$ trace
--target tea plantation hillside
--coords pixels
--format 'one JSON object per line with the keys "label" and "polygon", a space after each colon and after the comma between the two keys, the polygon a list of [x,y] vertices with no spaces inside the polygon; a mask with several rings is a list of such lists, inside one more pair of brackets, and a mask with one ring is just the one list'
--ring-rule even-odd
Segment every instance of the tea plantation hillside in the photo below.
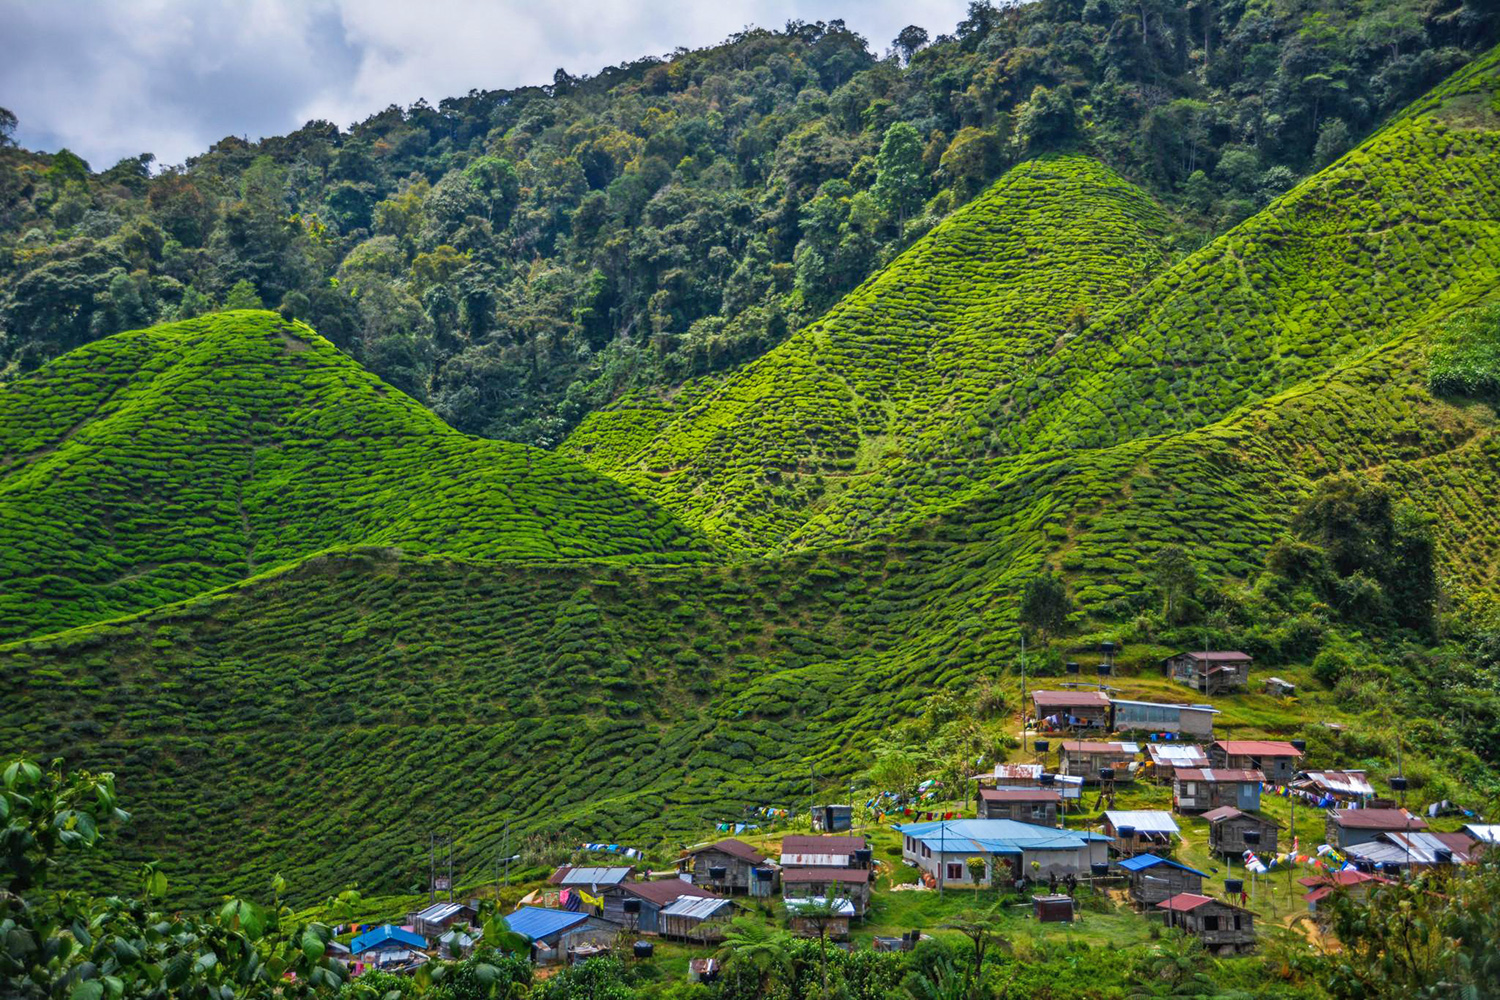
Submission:
{"label": "tea plantation hillside", "polygon": [[404,394],[385,385],[309,330],[266,312],[232,312],[110,337],[64,356],[27,378],[0,387],[0,636],[14,636],[92,621],[176,601],[336,544],[382,544],[482,559],[692,558],[704,547],[679,521],[610,481],[550,452],[460,435]]}
{"label": "tea plantation hillside", "polygon": [[[908,397],[908,411],[888,424],[849,409],[832,422],[844,437],[843,478],[824,466],[811,478],[790,460],[815,422],[759,418],[803,406],[827,413],[820,392],[837,383],[773,375],[773,363],[793,358],[797,340],[704,393],[685,392],[673,418],[638,398],[593,418],[573,439],[575,451],[596,467],[623,470],[646,488],[652,461],[663,485],[650,491],[665,504],[714,533],[704,514],[728,504],[750,503],[731,528],[746,545],[746,525],[765,524],[758,546],[781,551],[863,539],[1031,477],[1037,459],[1210,425],[1244,405],[1268,398],[1400,334],[1477,301],[1500,281],[1500,52],[1491,52],[1420,101],[1376,136],[1233,231],[1170,268],[1155,268],[1153,255],[1135,264],[1152,279],[1124,298],[1094,297],[1095,307],[1067,313],[1074,325],[1049,337],[1013,338],[990,328],[992,355],[926,397]],[[996,296],[1066,298],[1071,272],[1047,267],[1018,273]],[[877,349],[855,354],[841,384],[879,379],[891,350],[886,327],[857,327]],[[734,440],[757,443],[728,475],[723,447],[704,428],[733,428]],[[1000,206],[1010,186],[1038,197],[1013,171],[978,205]],[[616,451],[595,429],[618,419],[625,448]],[[1064,159],[1030,169],[1087,171],[1080,159]],[[856,294],[882,289],[883,273]],[[969,217],[960,212],[948,225],[960,230]],[[655,441],[641,447],[645,427],[655,429]]]}
{"label": "tea plantation hillside", "polygon": [[1011,383],[1051,351],[1057,340],[1130,294],[1162,263],[1167,220],[1147,196],[1097,162],[1083,156],[1057,156],[1023,163],[842,301],[829,314],[739,373],[714,384],[691,385],[679,392],[668,411],[648,393],[589,417],[564,448],[588,464],[639,487],[730,548],[753,551],[774,548],[842,490],[897,460],[923,432],[942,439],[976,432],[969,415],[997,385]]}

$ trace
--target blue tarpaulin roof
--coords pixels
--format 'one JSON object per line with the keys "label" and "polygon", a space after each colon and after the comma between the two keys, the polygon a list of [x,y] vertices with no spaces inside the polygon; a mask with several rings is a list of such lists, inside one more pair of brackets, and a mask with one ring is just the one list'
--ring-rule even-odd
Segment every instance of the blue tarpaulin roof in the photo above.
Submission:
{"label": "blue tarpaulin roof", "polygon": [[504,918],[510,930],[532,941],[544,939],[586,921],[590,915],[583,912],[575,912],[536,907],[524,907]]}
{"label": "blue tarpaulin roof", "polygon": [[1091,841],[1106,841],[1111,838],[1093,832],[1055,828],[1003,819],[960,819],[948,821],[934,821],[896,825],[895,829],[933,848],[949,853],[971,851],[994,853],[1020,853],[1024,851],[1080,849]]}
{"label": "blue tarpaulin roof", "polygon": [[1166,858],[1162,858],[1152,854],[1141,854],[1117,862],[1119,867],[1128,871],[1138,871],[1161,865],[1165,865],[1196,874],[1203,878],[1209,878],[1207,874],[1190,867]]}
{"label": "blue tarpaulin roof", "polygon": [[421,935],[394,925],[386,924],[375,928],[354,938],[350,945],[351,952],[356,955],[371,948],[392,942],[411,948],[422,949],[427,947],[426,939]]}

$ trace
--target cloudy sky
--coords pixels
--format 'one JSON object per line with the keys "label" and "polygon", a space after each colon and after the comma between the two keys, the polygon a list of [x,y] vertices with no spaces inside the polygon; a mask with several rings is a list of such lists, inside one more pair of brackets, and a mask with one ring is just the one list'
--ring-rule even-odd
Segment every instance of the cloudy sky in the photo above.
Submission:
{"label": "cloudy sky", "polygon": [[178,163],[228,134],[257,138],[286,132],[318,117],[346,126],[386,106],[525,84],[549,83],[558,66],[579,75],[645,55],[711,44],[748,25],[779,27],[792,18],[823,20],[841,17],[880,53],[903,26],[916,23],[935,35],[952,31],[967,5],[966,0],[574,0],[564,2],[489,0],[0,0],[0,104],[20,117],[17,140],[26,147],[51,151],[66,145],[100,171],[127,155],[153,151],[161,164]]}

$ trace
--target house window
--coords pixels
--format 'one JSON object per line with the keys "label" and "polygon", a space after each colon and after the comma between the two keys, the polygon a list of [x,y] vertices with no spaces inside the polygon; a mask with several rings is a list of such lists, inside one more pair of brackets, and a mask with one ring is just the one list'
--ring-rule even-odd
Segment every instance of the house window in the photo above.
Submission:
{"label": "house window", "polygon": [[1184,782],[1183,788],[1184,788],[1183,794],[1187,796],[1196,796],[1196,782]]}
{"label": "house window", "polygon": [[962,880],[964,877],[964,866],[960,863],[948,863],[946,867],[947,871],[946,876],[948,880]]}
{"label": "house window", "polygon": [[1233,918],[1234,924],[1234,930],[1238,931],[1242,929],[1241,920],[1241,915],[1235,914]]}
{"label": "house window", "polygon": [[1203,919],[1203,929],[1206,931],[1216,931],[1219,929],[1218,916],[1205,916]]}
{"label": "house window", "polygon": [[924,858],[930,858],[931,854],[930,849],[924,844],[921,851],[921,856]]}
{"label": "house window", "polygon": [[1045,806],[1041,805],[1033,805],[1032,807],[1031,814],[1033,819],[1041,819],[1045,818]]}

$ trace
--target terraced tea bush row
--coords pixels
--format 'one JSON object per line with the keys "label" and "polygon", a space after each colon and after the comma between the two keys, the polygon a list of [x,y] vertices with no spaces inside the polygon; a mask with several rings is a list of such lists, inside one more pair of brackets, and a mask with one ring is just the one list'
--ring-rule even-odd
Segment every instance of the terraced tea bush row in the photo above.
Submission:
{"label": "terraced tea bush row", "polygon": [[65,627],[175,601],[337,544],[381,544],[479,559],[692,559],[707,547],[671,515],[568,459],[545,451],[460,435],[412,400],[376,379],[311,331],[266,312],[233,312],[111,337],[68,354],[28,378],[0,387],[0,638]]}

